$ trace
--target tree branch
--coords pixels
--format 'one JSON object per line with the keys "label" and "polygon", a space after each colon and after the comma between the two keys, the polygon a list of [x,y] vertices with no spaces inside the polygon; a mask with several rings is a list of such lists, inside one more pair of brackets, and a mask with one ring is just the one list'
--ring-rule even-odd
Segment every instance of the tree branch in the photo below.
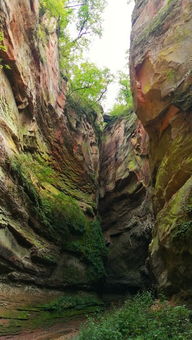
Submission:
{"label": "tree branch", "polygon": [[87,86],[78,88],[74,89],[71,89],[70,94],[71,96],[72,93],[77,91],[90,89],[92,86]]}
{"label": "tree branch", "polygon": [[97,102],[101,102],[100,101],[103,97],[106,92],[107,92],[107,88],[105,88],[105,89],[101,94],[99,98],[98,97]]}

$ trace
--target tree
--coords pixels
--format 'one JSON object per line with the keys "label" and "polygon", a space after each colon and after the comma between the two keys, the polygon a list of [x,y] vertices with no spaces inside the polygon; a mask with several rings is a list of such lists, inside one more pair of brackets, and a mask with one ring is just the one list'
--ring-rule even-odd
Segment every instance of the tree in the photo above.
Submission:
{"label": "tree", "polygon": [[[90,39],[94,35],[101,35],[102,29],[102,24],[101,15],[105,5],[106,0],[40,0],[42,9],[50,15],[58,19],[59,44],[60,54],[60,64],[63,75],[68,78],[68,96],[71,97],[82,104],[88,106],[93,109],[97,110],[99,106],[99,102],[104,98],[109,83],[114,79],[108,68],[99,69],[95,64],[85,61],[83,61],[83,49],[87,47]],[[71,21],[76,28],[75,32],[77,35],[72,37],[68,29]]]}
{"label": "tree", "polygon": [[74,95],[79,97],[83,102],[88,104],[92,106],[96,106],[104,97],[106,93],[108,85],[113,81],[113,77],[108,68],[99,69],[94,63],[84,62],[79,65],[75,65],[73,68],[73,75],[69,83],[69,95]]}
{"label": "tree", "polygon": [[119,72],[119,81],[120,89],[118,95],[116,99],[117,102],[114,105],[111,111],[110,110],[110,115],[116,116],[125,115],[129,114],[132,110],[133,108],[133,100],[130,86],[130,82],[129,75],[123,72]]}
{"label": "tree", "polygon": [[[88,45],[92,35],[101,35],[102,29],[102,20],[101,15],[105,6],[106,0],[40,0],[40,3],[43,10],[48,12],[50,16],[56,17],[58,20],[59,44],[60,56],[60,67],[63,75],[70,79],[72,77],[73,69],[76,71],[75,77],[77,78],[77,68],[73,68],[74,64],[79,64],[82,60],[83,51]],[[77,34],[72,37],[69,31],[69,27],[72,21],[73,25],[73,30]],[[88,71],[90,75],[90,67]]]}
{"label": "tree", "polygon": [[40,4],[43,9],[48,11],[51,16],[58,18],[60,29],[60,33],[61,37],[65,37],[65,33],[63,30],[67,25],[70,21],[75,23],[77,36],[70,42],[73,44],[83,40],[84,45],[88,43],[92,34],[99,35],[100,37],[102,30],[102,20],[101,15],[104,9],[107,0],[40,0]]}
{"label": "tree", "polygon": [[68,7],[75,8],[79,8],[76,12],[77,19],[76,24],[78,34],[75,40],[79,40],[83,37],[89,40],[91,35],[95,34],[100,36],[102,31],[102,24],[101,15],[104,9],[106,2],[105,0],[77,0],[71,2],[70,0],[68,3]]}
{"label": "tree", "polygon": [[129,107],[132,108],[133,103],[131,90],[130,86],[130,82],[129,75],[124,73],[125,72],[119,72],[119,80],[120,88],[119,95],[117,99],[120,104],[125,104]]}
{"label": "tree", "polygon": [[40,4],[41,8],[48,12],[49,15],[58,19],[58,23],[59,25],[61,30],[62,30],[67,26],[70,12],[68,8],[66,8],[66,4],[67,0],[40,0]]}

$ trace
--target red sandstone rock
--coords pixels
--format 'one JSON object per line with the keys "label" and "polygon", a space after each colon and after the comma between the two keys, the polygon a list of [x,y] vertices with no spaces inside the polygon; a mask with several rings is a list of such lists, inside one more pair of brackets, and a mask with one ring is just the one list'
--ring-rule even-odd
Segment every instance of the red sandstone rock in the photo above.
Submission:
{"label": "red sandstone rock", "polygon": [[130,117],[120,118],[108,125],[103,134],[103,140],[101,148],[100,198],[100,211],[107,244],[109,248],[109,253],[107,265],[107,274],[106,289],[117,291],[124,289],[136,290],[147,286],[150,282],[146,263],[148,255],[148,248],[152,224],[152,213],[148,188],[150,181],[148,155],[148,136],[140,121],[137,120],[135,114],[131,114]]}
{"label": "red sandstone rock", "polygon": [[190,228],[191,218],[187,212],[191,204],[191,196],[192,152],[192,108],[191,91],[192,77],[191,73],[192,59],[192,41],[191,37],[192,17],[192,2],[188,0],[156,1],[152,0],[142,1],[137,1],[133,14],[133,26],[130,58],[131,80],[134,97],[136,112],[149,134],[149,161],[153,186],[153,203],[156,222],[153,234],[153,238],[150,248],[152,269],[156,277],[158,287],[171,295],[183,291],[187,294],[191,294],[192,263],[190,239],[192,231],[185,229],[186,223]]}
{"label": "red sandstone rock", "polygon": [[[86,270],[88,266],[78,253],[77,258],[61,248],[61,241],[66,242],[66,240],[55,240],[38,215],[32,209],[35,204],[24,184],[12,168],[12,160],[17,154],[29,159],[27,168],[31,169],[30,179],[34,188],[42,198],[62,194],[75,199],[84,212],[88,211],[92,218],[97,205],[98,192],[97,187],[99,164],[99,155],[98,138],[95,126],[96,116],[89,115],[85,110],[79,114],[73,103],[66,102],[66,81],[61,78],[59,66],[58,39],[56,31],[57,24],[55,19],[39,12],[39,0],[1,0],[0,5],[0,26],[4,36],[5,51],[0,51],[3,65],[9,65],[10,69],[4,68],[0,69],[0,126],[1,154],[0,183],[0,279],[15,282],[37,284],[41,286],[62,287],[73,284],[79,286],[93,285],[93,281],[88,279]],[[46,170],[50,168],[51,172],[45,173],[43,182],[38,179],[32,164],[38,156],[46,165]],[[75,279],[69,276],[70,268],[74,267]],[[77,273],[81,273],[80,283],[77,279]],[[70,242],[76,239],[76,235],[71,237]],[[59,275],[55,275],[59,267]]]}

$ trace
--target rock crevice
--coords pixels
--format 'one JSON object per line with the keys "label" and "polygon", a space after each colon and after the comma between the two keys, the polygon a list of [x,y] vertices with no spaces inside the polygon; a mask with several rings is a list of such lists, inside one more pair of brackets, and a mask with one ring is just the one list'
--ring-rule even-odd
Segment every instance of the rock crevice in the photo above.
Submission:
{"label": "rock crevice", "polygon": [[[131,80],[136,113],[112,122],[105,116],[109,122],[102,135],[98,135],[99,118],[96,112],[80,105],[66,95],[67,83],[60,75],[56,23],[39,10],[39,1],[2,0],[0,4],[0,24],[5,48],[0,50],[1,63],[0,74],[0,281],[11,285],[18,284],[61,289],[97,289],[104,286],[106,290],[117,291],[142,289],[151,285],[151,272],[155,275],[158,289],[171,295],[176,294],[190,295],[191,264],[191,182],[192,162],[191,83],[192,41],[191,37],[192,9],[191,0],[178,0],[166,1],[142,0],[136,1],[134,12],[130,61]],[[105,242],[98,217],[100,213]]]}

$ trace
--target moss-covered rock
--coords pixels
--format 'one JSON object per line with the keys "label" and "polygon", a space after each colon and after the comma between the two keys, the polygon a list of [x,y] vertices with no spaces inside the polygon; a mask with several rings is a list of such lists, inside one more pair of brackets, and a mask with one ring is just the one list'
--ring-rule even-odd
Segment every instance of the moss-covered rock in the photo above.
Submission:
{"label": "moss-covered rock", "polygon": [[151,254],[151,269],[155,274],[158,288],[171,295],[183,292],[186,297],[190,289],[190,279],[192,275],[190,235],[191,224],[189,215],[185,212],[190,200],[192,165],[192,142],[191,133],[192,129],[191,118],[191,79],[192,41],[190,37],[190,29],[192,22],[192,3],[188,1],[177,0],[165,1],[142,0],[137,1],[133,15],[133,25],[130,62],[132,85],[136,112],[144,125],[149,135],[149,163],[152,176],[152,197],[154,210],[155,224],[150,250]]}

